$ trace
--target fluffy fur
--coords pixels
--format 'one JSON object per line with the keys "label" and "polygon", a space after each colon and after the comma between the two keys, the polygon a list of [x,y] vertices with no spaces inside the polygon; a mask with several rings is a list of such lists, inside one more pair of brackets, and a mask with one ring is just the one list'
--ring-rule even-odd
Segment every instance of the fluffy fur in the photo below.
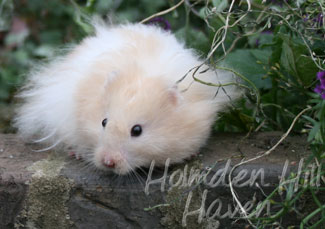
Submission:
{"label": "fluffy fur", "polygon": [[[175,83],[201,62],[197,55],[175,39],[173,35],[156,27],[137,24],[130,24],[115,27],[97,26],[95,36],[87,38],[64,57],[59,59],[30,75],[28,82],[18,97],[24,100],[17,113],[15,124],[22,136],[28,139],[34,138],[39,142],[46,142],[50,148],[63,144],[94,164],[98,168],[124,174],[142,166],[148,166],[152,160],[161,165],[170,157],[171,163],[177,163],[197,152],[209,136],[210,129],[218,111],[222,110],[230,102],[230,98],[236,98],[238,94],[233,86],[227,86],[222,89],[193,82],[192,71],[180,83]],[[196,77],[217,84],[234,81],[232,74],[222,71],[209,70],[204,72],[197,72]],[[132,127],[137,124],[141,125],[143,130],[139,137],[131,137],[130,132]],[[109,119],[104,129],[101,121],[105,118]],[[108,168],[107,163],[114,161],[114,168]]]}

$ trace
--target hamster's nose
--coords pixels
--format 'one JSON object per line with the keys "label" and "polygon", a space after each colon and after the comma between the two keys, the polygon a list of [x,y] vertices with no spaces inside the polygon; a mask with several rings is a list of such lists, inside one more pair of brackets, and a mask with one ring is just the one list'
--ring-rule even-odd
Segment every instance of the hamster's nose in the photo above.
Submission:
{"label": "hamster's nose", "polygon": [[114,160],[110,159],[108,160],[103,160],[104,167],[105,166],[109,168],[115,168],[116,163],[115,162]]}

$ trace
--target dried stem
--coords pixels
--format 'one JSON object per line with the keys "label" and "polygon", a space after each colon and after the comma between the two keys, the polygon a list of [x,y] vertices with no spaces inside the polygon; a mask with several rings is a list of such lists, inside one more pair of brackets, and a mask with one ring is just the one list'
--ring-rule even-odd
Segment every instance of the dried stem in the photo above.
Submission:
{"label": "dried stem", "polygon": [[185,0],[181,0],[181,1],[172,7],[163,11],[159,12],[144,19],[140,22],[142,24],[158,16],[160,16],[168,13],[174,10],[178,7],[183,4]]}

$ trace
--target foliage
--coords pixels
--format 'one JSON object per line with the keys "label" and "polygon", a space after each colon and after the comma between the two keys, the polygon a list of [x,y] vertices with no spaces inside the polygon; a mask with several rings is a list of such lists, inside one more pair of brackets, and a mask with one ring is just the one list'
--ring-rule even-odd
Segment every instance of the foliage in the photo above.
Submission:
{"label": "foliage", "polygon": [[[325,72],[325,16],[325,3],[321,0],[278,1],[274,0],[244,0],[240,1],[220,0],[185,0],[181,6],[162,16],[170,23],[172,31],[189,46],[208,57],[205,61],[217,68],[229,69],[242,78],[247,97],[237,102],[237,106],[218,120],[215,126],[215,131],[250,131],[287,130],[298,113],[308,107],[308,111],[304,113],[294,126],[294,132],[308,135],[308,139],[312,152],[308,161],[316,161],[324,177],[325,123],[325,101],[318,92],[313,89],[318,86],[317,72]],[[51,0],[47,1],[27,0],[3,0],[0,4],[0,103],[11,103],[16,88],[23,82],[25,72],[36,62],[53,57],[55,49],[65,44],[77,42],[92,31],[89,21],[91,17],[96,16],[110,19],[117,23],[128,21],[135,22],[177,4],[177,0],[116,0],[91,0],[75,1]],[[320,213],[323,217],[316,224],[320,225],[325,219],[324,203],[317,199],[314,187],[307,186],[300,190],[297,198],[292,195],[291,187],[287,186],[286,201],[276,216],[265,219],[254,219],[257,225],[280,224],[280,217],[287,212],[295,209],[295,201],[306,192],[312,193],[314,201],[318,207],[301,221],[302,228],[310,224],[309,220]]]}
{"label": "foliage", "polygon": [[[215,40],[223,40],[219,47],[211,47],[216,52],[210,57],[214,59],[215,65],[229,68],[235,71],[238,75],[246,78],[255,85],[247,97],[253,106],[244,101],[233,111],[223,116],[222,122],[216,126],[216,130],[270,130],[279,129],[284,131],[289,128],[297,114],[303,110],[308,111],[299,119],[294,127],[295,132],[307,133],[312,152],[304,171],[310,174],[315,174],[315,168],[310,168],[315,162],[320,175],[324,178],[325,136],[325,103],[324,99],[325,83],[325,42],[324,38],[325,30],[324,12],[325,6],[324,1],[268,1],[264,4],[260,1],[241,1],[241,5],[232,6],[233,1],[227,6],[228,11],[218,12],[216,2],[221,6],[229,4],[229,1],[214,1],[204,7],[206,14],[204,18],[211,25],[218,36]],[[321,188],[306,184],[297,191],[293,191],[292,182],[287,185],[278,187],[285,188],[286,195],[282,203],[274,203],[280,207],[278,212],[271,216],[263,218],[248,217],[254,224],[260,228],[273,225],[281,226],[281,217],[288,213],[293,211],[301,215],[296,207],[297,201],[308,192],[312,194],[316,208],[301,221],[300,228],[308,227],[317,228],[325,222],[324,202],[320,201],[316,194]],[[267,197],[266,201],[273,198],[278,189]],[[292,174],[292,179],[300,179],[296,174]]]}

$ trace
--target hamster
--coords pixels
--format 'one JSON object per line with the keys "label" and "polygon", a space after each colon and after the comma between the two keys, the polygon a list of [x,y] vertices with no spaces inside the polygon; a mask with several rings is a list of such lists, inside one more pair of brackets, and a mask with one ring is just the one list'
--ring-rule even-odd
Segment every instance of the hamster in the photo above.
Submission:
{"label": "hamster", "polygon": [[[238,89],[234,86],[217,87],[204,85],[193,80],[193,68],[203,63],[193,50],[188,49],[171,34],[153,25],[127,24],[117,26],[97,25],[95,35],[86,38],[66,55],[55,60],[29,75],[27,82],[18,95],[22,102],[17,111],[14,123],[20,135],[27,140],[36,139],[36,142],[47,143],[48,149],[63,146],[67,149],[72,150],[99,169],[110,171],[120,174],[126,174],[140,167],[148,167],[153,159],[156,165],[163,165],[168,157],[171,163],[178,163],[196,153],[206,141],[218,112],[224,110],[226,105],[238,96]],[[200,79],[211,83],[220,84],[234,82],[234,76],[229,72],[211,69],[205,65],[194,75]]]}

